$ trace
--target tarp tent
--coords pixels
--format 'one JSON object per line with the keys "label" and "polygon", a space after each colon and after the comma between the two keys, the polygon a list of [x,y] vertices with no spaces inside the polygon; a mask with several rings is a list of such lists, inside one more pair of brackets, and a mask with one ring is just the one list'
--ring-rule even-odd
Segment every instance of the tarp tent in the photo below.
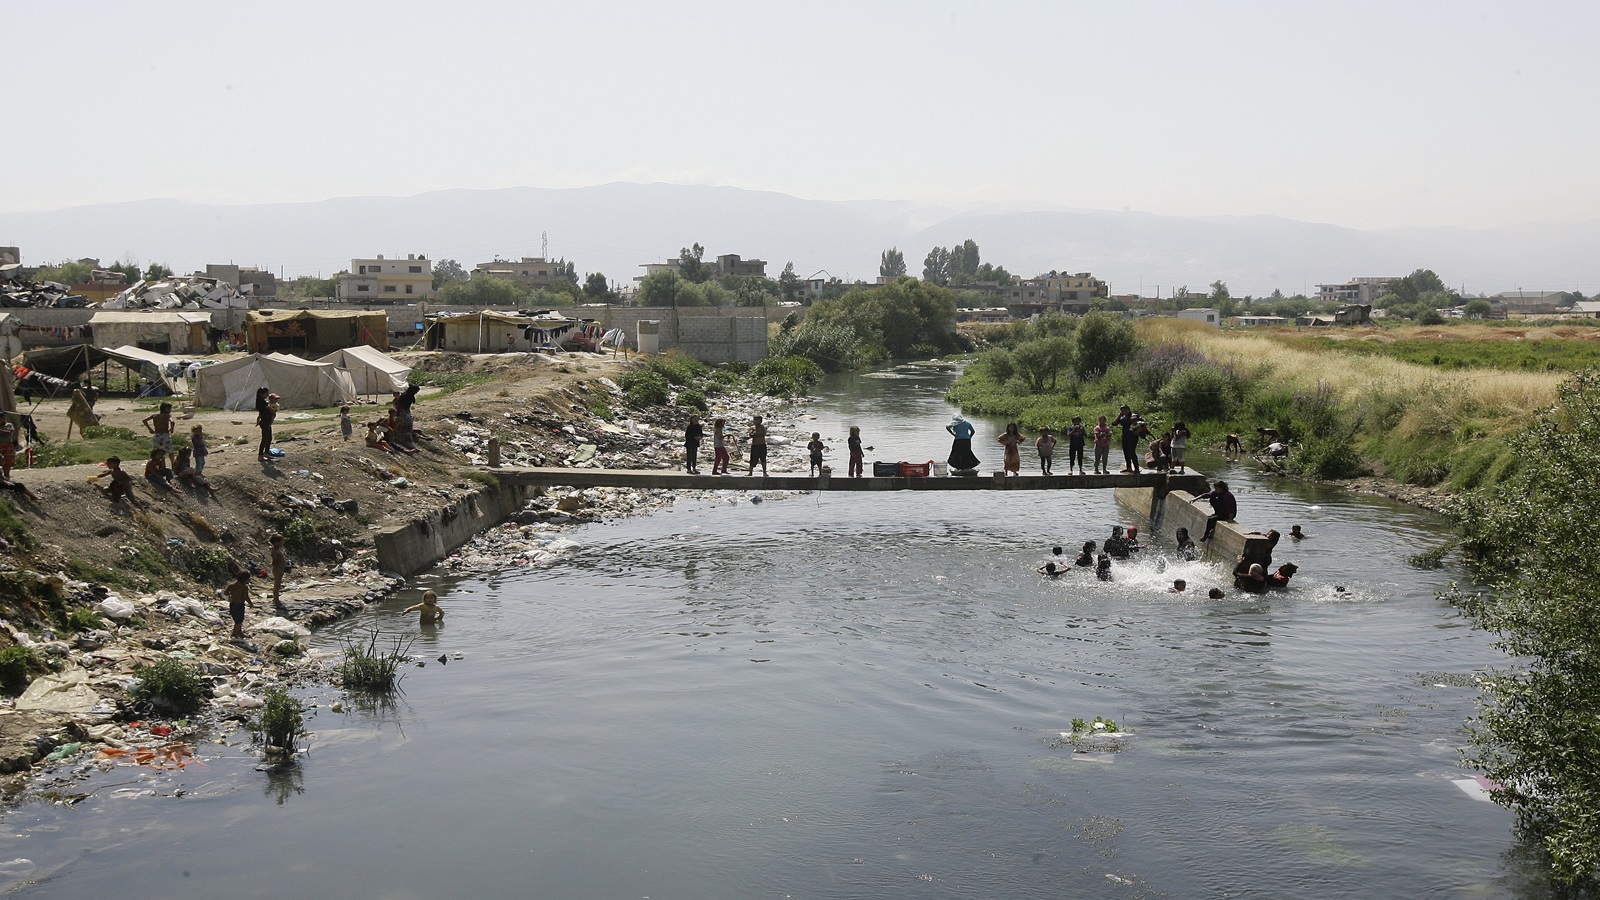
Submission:
{"label": "tarp tent", "polygon": [[210,314],[202,312],[152,311],[102,311],[95,312],[88,322],[92,342],[96,347],[107,348],[127,345],[166,354],[191,354],[208,352],[207,330],[210,324]]}
{"label": "tarp tent", "polygon": [[337,350],[315,361],[335,365],[349,372],[356,390],[363,395],[403,391],[407,386],[410,367],[371,347],[365,345]]}
{"label": "tarp tent", "polygon": [[112,361],[118,362],[152,383],[164,386],[170,393],[181,394],[186,392],[184,373],[187,363],[186,359],[162,354],[132,346],[101,349]]}
{"label": "tarp tent", "polygon": [[479,312],[458,312],[454,310],[429,314],[423,339],[424,349],[473,353],[527,352],[543,349],[557,349],[562,337],[581,324],[577,321],[548,311],[509,313],[486,310]]}
{"label": "tarp tent", "polygon": [[382,310],[285,310],[262,309],[249,311],[244,322],[248,349],[253,352],[296,352],[310,354],[322,354],[337,349],[367,344],[381,350],[388,350],[388,313]]}
{"label": "tarp tent", "polygon": [[282,354],[253,355],[202,368],[197,376],[196,405],[234,410],[254,409],[256,390],[263,386],[280,395],[281,408],[331,407],[353,402],[356,394],[350,375],[332,364],[308,361]]}

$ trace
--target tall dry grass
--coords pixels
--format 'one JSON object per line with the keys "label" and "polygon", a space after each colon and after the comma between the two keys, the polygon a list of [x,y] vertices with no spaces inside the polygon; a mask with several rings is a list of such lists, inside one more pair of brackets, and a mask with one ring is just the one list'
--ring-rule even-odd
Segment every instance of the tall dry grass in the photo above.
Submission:
{"label": "tall dry grass", "polygon": [[1140,320],[1135,327],[1141,339],[1149,343],[1182,342],[1216,360],[1247,372],[1264,370],[1278,384],[1297,389],[1311,389],[1324,384],[1349,406],[1389,409],[1388,424],[1403,437],[1446,433],[1469,419],[1487,420],[1510,425],[1530,418],[1533,412],[1555,403],[1558,386],[1569,377],[1562,373],[1536,373],[1489,370],[1443,370],[1385,358],[1298,348],[1285,336],[1274,338],[1271,332],[1220,331],[1202,323],[1159,318]]}

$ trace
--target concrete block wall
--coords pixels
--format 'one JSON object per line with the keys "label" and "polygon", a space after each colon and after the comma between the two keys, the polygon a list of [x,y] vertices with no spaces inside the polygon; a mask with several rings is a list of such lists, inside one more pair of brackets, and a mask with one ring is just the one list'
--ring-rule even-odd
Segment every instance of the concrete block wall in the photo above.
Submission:
{"label": "concrete block wall", "polygon": [[526,500],[534,495],[538,489],[521,485],[503,484],[496,487],[486,487],[403,525],[392,526],[377,533],[375,541],[380,570],[409,577],[432,566],[466,543],[476,534],[502,522],[521,509]]}
{"label": "concrete block wall", "polygon": [[1172,490],[1159,500],[1155,500],[1155,488],[1117,488],[1115,494],[1117,501],[1149,522],[1149,527],[1159,533],[1164,543],[1171,543],[1177,527],[1187,528],[1191,538],[1201,550],[1203,559],[1227,565],[1230,570],[1241,554],[1252,561],[1264,560],[1269,553],[1266,535],[1235,522],[1218,522],[1211,542],[1199,543],[1212,509],[1208,501],[1195,501],[1195,495],[1183,490]]}

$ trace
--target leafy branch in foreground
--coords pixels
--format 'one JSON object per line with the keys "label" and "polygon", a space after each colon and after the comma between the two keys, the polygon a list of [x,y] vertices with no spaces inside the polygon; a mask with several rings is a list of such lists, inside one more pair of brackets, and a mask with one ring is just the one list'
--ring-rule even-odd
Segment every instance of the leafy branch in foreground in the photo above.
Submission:
{"label": "leafy branch in foreground", "polygon": [[1464,496],[1458,505],[1466,551],[1482,591],[1451,590],[1450,599],[1480,627],[1496,636],[1496,646],[1517,662],[1484,677],[1479,713],[1468,725],[1470,743],[1463,760],[1501,785],[1493,799],[1517,812],[1518,831],[1548,854],[1554,876],[1570,885],[1594,881],[1600,870],[1600,735],[1600,555],[1594,552],[1591,536],[1600,501],[1600,469],[1594,465],[1594,448],[1600,444],[1600,372],[1586,369],[1560,388],[1558,402],[1512,438],[1512,450],[1523,460],[1519,469],[1500,485]]}

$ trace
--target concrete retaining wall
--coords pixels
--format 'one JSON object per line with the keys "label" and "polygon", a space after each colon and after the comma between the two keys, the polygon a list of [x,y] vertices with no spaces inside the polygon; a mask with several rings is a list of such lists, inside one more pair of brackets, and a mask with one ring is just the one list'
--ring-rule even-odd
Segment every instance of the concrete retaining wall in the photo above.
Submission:
{"label": "concrete retaining wall", "polygon": [[422,571],[440,561],[480,532],[502,522],[521,509],[526,500],[536,494],[537,489],[518,485],[502,485],[497,487],[485,487],[441,509],[435,510],[406,524],[387,528],[377,533],[375,540],[380,570],[408,577]]}
{"label": "concrete retaining wall", "polygon": [[1269,555],[1268,541],[1264,533],[1253,531],[1235,522],[1218,522],[1211,542],[1200,543],[1211,509],[1209,502],[1196,502],[1192,493],[1174,489],[1159,501],[1155,500],[1155,488],[1116,488],[1116,501],[1150,522],[1150,528],[1158,532],[1166,542],[1171,542],[1177,527],[1187,528],[1191,538],[1201,550],[1204,559],[1232,566],[1241,554],[1253,562],[1264,561]]}

